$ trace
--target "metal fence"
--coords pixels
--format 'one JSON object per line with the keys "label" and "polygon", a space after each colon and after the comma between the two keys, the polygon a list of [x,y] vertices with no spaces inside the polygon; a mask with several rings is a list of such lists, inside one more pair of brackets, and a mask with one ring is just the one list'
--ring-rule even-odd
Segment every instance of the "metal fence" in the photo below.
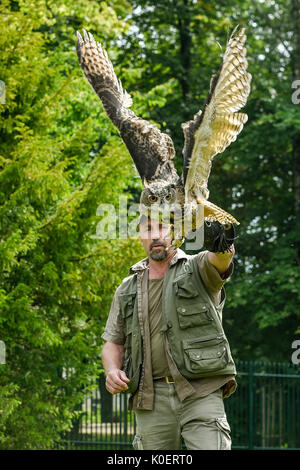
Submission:
{"label": "metal fence", "polygon": [[[238,372],[237,377],[238,388],[232,396],[224,401],[228,420],[232,430],[232,449],[300,449],[300,368],[291,364],[241,361],[236,363]],[[94,390],[86,395],[81,407],[81,417],[74,423],[72,429],[64,436],[63,443],[65,449],[132,449],[132,442],[136,428],[134,413],[128,410],[127,403],[127,398],[126,394],[110,395],[105,388],[105,376],[101,373]]]}

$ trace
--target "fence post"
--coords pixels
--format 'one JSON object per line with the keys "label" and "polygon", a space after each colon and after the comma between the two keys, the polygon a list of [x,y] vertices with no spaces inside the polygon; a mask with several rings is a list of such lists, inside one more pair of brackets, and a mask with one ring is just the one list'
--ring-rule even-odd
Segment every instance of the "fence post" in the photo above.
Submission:
{"label": "fence post", "polygon": [[249,449],[253,449],[254,447],[254,365],[252,361],[250,361],[249,364],[249,417]]}
{"label": "fence post", "polygon": [[105,375],[102,371],[99,376],[99,385],[101,404],[101,420],[103,423],[106,422],[111,422],[112,418],[112,411],[113,405],[112,398],[112,394],[107,391],[105,384]]}
{"label": "fence post", "polygon": [[124,406],[124,441],[127,442],[128,440],[128,419],[127,412],[128,414],[127,399],[127,394],[123,394]]}

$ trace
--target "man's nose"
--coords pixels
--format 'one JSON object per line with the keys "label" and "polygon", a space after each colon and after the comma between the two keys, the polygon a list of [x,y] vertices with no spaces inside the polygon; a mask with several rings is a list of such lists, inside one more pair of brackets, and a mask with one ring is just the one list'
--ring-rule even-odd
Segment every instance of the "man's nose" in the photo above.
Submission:
{"label": "man's nose", "polygon": [[162,239],[163,237],[163,229],[160,227],[154,227],[151,233],[151,237],[153,241],[158,241]]}

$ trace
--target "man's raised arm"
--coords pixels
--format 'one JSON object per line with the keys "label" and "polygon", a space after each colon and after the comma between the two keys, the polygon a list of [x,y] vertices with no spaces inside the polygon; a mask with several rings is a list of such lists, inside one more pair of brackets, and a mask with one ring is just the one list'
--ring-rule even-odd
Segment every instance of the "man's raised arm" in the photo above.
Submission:
{"label": "man's raised arm", "polygon": [[230,265],[233,257],[235,253],[234,245],[231,245],[231,252],[217,253],[209,252],[208,257],[209,262],[218,270],[219,274],[222,274],[226,272]]}

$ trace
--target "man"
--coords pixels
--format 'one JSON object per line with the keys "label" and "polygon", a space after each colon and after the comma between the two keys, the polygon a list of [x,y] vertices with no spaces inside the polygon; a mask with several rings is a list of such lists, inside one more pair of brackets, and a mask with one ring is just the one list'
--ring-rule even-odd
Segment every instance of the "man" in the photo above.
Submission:
{"label": "man", "polygon": [[192,256],[172,247],[168,226],[143,216],[139,225],[139,236],[148,257],[131,267],[131,276],[125,279],[116,291],[107,323],[102,338],[107,341],[103,348],[102,357],[106,373],[106,388],[110,393],[131,392],[130,403],[136,415],[137,431],[133,444],[135,449],[168,450],[181,448],[182,437],[188,449],[231,449],[230,429],[224,409],[223,398],[229,396],[236,389],[235,376],[236,372],[229,345],[222,326],[222,310],[225,300],[223,284],[233,271],[234,246],[229,252],[218,253],[204,251]]}

